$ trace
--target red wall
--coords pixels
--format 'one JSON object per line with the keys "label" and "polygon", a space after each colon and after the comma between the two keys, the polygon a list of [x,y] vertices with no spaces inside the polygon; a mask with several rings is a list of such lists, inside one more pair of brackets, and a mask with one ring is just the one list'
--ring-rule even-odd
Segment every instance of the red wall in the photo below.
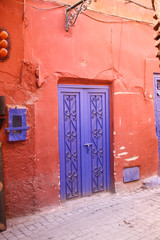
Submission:
{"label": "red wall", "polygon": [[[19,105],[27,107],[27,123],[30,127],[27,141],[21,142],[9,143],[4,128],[0,130],[1,138],[3,142],[3,152],[6,207],[8,217],[25,214],[47,205],[59,202],[59,164],[58,141],[58,106],[57,83],[82,84],[97,84],[109,85],[111,89],[111,144],[112,180],[117,189],[125,187],[123,183],[123,167],[139,166],[141,179],[158,173],[158,143],[155,133],[155,127],[153,93],[153,72],[159,72],[158,64],[155,58],[156,52],[154,48],[153,33],[152,27],[141,23],[121,21],[121,19],[87,11],[87,13],[99,19],[107,21],[119,21],[115,23],[101,23],[81,14],[76,23],[67,33],[65,29],[65,8],[50,10],[39,10],[26,6],[24,14],[22,5],[2,0],[0,6],[4,16],[0,16],[0,21],[9,32],[11,41],[10,58],[5,62],[0,64],[1,95],[6,95],[6,105]],[[26,3],[42,8],[57,6],[56,4],[33,0]],[[38,66],[37,78],[34,74]],[[14,8],[16,14],[12,14]]]}
{"label": "red wall", "polygon": [[[6,119],[5,123],[0,131],[0,141],[2,141],[3,164],[4,172],[5,193],[6,211],[7,216],[11,217],[32,212],[35,208],[35,193],[34,186],[35,164],[34,157],[35,159],[35,114],[34,97],[36,89],[35,79],[35,67],[24,62],[24,48],[23,9],[23,5],[19,4],[18,5],[11,1],[2,0],[0,4],[0,28],[6,30],[9,34],[10,47],[9,58],[5,61],[0,63],[0,95],[5,96],[6,104],[6,113],[5,117]],[[8,126],[8,108],[14,108],[14,106],[27,108],[27,121],[30,128],[28,132],[28,140],[23,142],[8,142],[8,134],[3,129]]]}

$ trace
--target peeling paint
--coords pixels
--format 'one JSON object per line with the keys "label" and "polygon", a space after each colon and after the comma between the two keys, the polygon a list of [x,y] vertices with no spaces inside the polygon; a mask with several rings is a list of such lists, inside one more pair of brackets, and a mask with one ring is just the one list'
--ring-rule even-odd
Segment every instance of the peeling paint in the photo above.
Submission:
{"label": "peeling paint", "polygon": [[113,131],[113,135],[116,135],[116,133],[117,132]]}
{"label": "peeling paint", "polygon": [[82,68],[83,67],[86,67],[87,65],[87,63],[84,59],[81,63]]}
{"label": "peeling paint", "polygon": [[129,153],[127,152],[121,152],[123,153],[119,153],[118,156],[128,155],[127,154]]}
{"label": "peeling paint", "polygon": [[114,153],[117,151],[113,150],[113,154]]}
{"label": "peeling paint", "polygon": [[125,159],[125,161],[134,161],[138,159],[140,157],[138,156],[133,156],[133,157]]}
{"label": "peeling paint", "polygon": [[140,93],[132,92],[115,92],[114,95],[118,95],[125,94],[125,95],[127,94],[138,95],[142,95]]}
{"label": "peeling paint", "polygon": [[119,150],[124,150],[125,148],[125,146],[123,146],[119,148],[121,149]]}

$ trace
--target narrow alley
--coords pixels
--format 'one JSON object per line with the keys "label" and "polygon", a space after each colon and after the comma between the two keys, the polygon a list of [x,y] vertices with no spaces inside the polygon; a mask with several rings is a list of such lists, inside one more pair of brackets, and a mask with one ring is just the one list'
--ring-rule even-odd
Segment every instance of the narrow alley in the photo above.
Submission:
{"label": "narrow alley", "polygon": [[57,207],[47,209],[34,216],[31,216],[9,220],[7,231],[0,234],[0,240],[16,240],[20,239],[27,240],[80,240],[89,240],[93,239],[106,240],[152,240],[160,240],[160,188],[148,189],[139,188],[138,190],[126,193],[115,194],[107,193],[103,193],[66,202]]}

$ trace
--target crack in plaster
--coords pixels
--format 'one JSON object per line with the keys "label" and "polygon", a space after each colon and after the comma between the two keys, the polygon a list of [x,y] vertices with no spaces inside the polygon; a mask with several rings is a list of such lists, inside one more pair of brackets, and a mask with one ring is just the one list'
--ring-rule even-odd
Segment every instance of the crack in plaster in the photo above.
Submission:
{"label": "crack in plaster", "polygon": [[117,154],[119,158],[119,156],[127,155],[129,153],[127,152],[124,152]]}
{"label": "crack in plaster", "polygon": [[140,157],[138,156],[134,156],[130,158],[126,158],[125,161],[134,161],[138,159]]}

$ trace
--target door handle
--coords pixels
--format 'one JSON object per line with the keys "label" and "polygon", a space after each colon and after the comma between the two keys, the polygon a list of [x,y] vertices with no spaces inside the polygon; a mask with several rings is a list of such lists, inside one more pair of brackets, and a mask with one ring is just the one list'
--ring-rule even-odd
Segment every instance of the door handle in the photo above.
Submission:
{"label": "door handle", "polygon": [[87,147],[87,152],[89,152],[89,149],[91,145],[92,147],[92,143],[86,143],[83,145]]}

